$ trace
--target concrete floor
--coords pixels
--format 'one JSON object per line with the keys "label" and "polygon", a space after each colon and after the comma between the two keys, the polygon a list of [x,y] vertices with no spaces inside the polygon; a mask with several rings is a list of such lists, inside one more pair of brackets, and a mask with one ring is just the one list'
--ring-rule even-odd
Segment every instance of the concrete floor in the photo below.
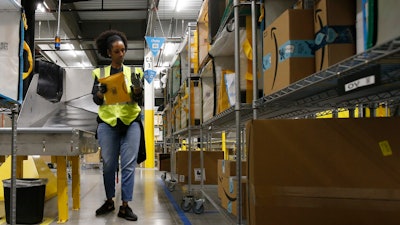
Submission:
{"label": "concrete floor", "polygon": [[[192,185],[191,195],[205,198],[204,208],[205,207],[204,213],[200,214],[196,214],[192,212],[184,212],[180,206],[183,197],[188,195],[187,185],[176,185],[173,191],[169,190],[167,181],[170,179],[167,173],[167,180],[162,179],[162,173],[154,169],[137,168],[136,173],[134,195],[134,200],[129,204],[138,217],[138,221],[134,222],[125,220],[117,216],[118,210],[120,203],[120,184],[117,185],[117,191],[115,201],[116,210],[113,212],[104,216],[95,216],[95,210],[104,202],[105,198],[101,170],[97,168],[92,168],[88,169],[81,169],[81,209],[76,211],[71,209],[69,212],[69,219],[64,225],[86,225],[90,224],[101,225],[109,225],[116,224],[120,225],[136,223],[154,225],[169,225],[178,224],[189,225],[212,224],[224,225],[237,224],[236,218],[234,217],[219,206],[219,201],[217,197],[217,185],[207,185],[202,188],[196,185]],[[43,224],[57,224],[57,196],[45,202]],[[4,209],[4,202],[0,202],[0,225],[6,224]],[[72,199],[70,199],[69,206],[71,207],[72,203]]]}

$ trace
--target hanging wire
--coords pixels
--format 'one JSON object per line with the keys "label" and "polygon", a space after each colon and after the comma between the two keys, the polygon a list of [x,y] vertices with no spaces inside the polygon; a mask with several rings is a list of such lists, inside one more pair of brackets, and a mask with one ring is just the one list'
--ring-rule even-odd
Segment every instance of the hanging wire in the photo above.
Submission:
{"label": "hanging wire", "polygon": [[159,16],[157,8],[155,11],[157,18],[157,19],[159,23],[163,38],[164,36],[165,38],[165,36],[162,26]]}
{"label": "hanging wire", "polygon": [[153,1],[150,8],[149,18],[147,22],[146,32],[146,36],[148,36],[152,34],[150,33],[152,29],[153,19],[153,11],[155,7],[155,5],[154,0]]}
{"label": "hanging wire", "polygon": [[60,20],[61,6],[61,0],[59,0],[58,7],[58,17],[57,21],[58,19],[57,24],[57,31],[56,36],[59,36],[60,28]]}

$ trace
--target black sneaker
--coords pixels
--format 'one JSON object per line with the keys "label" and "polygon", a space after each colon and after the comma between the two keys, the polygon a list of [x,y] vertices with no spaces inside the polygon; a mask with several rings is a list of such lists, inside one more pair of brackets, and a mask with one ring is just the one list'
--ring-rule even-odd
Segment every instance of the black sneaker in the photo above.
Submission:
{"label": "black sneaker", "polygon": [[128,206],[120,206],[119,213],[118,212],[118,217],[120,217],[130,221],[137,221],[138,218],[136,214],[133,213],[132,209]]}
{"label": "black sneaker", "polygon": [[96,210],[96,215],[102,215],[110,212],[114,210],[115,210],[114,203],[113,201],[109,202],[110,201],[105,201],[105,202],[100,208]]}

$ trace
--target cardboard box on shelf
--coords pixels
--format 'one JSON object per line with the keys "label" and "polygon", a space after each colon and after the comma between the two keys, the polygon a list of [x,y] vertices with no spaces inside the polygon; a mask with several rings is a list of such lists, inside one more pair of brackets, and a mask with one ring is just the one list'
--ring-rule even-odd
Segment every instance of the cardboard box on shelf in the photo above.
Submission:
{"label": "cardboard box on shelf", "polygon": [[281,89],[300,79],[310,75],[315,72],[314,44],[313,14],[313,10],[298,10],[288,9],[282,14],[264,31],[263,36],[264,43],[263,56],[264,86],[264,95],[268,95]]}
{"label": "cardboard box on shelf", "polygon": [[[230,213],[236,216],[238,215],[237,206],[239,200],[237,199],[239,198],[238,193],[238,179],[235,175],[230,177],[226,177],[223,181],[222,186],[223,193],[221,199],[221,206],[225,209]],[[242,208],[241,206],[242,211],[242,215],[244,219],[246,218],[247,214],[246,215],[247,194],[246,187],[247,183],[247,179],[246,177],[242,177],[241,182],[242,183],[241,188]]]}
{"label": "cardboard box on shelf", "polygon": [[355,23],[356,17],[356,1],[340,0],[319,0],[315,2],[314,13],[315,45],[316,43],[315,61],[316,71],[324,70],[328,67],[354,55],[356,51]]}
{"label": "cardboard box on shelf", "polygon": [[[229,177],[236,176],[236,161],[234,160],[228,160],[220,159],[222,160],[218,160],[218,196],[221,200],[222,199],[224,194],[223,186],[224,180],[228,179]],[[247,176],[247,168],[246,161],[242,161],[242,176]]]}
{"label": "cardboard box on shelf", "polygon": [[[236,164],[238,163],[234,160],[218,160],[218,176],[228,177],[232,176],[236,176],[237,169]],[[242,176],[246,176],[247,174],[247,163],[246,161],[242,161]]]}
{"label": "cardboard box on shelf", "polygon": [[[204,179],[204,184],[212,184],[217,185],[217,165],[219,159],[223,159],[224,155],[224,151],[203,151],[204,162],[203,173],[202,175]],[[188,157],[189,151],[177,151],[175,155],[176,159],[176,172],[178,175],[178,182],[188,184],[188,163],[189,159]],[[201,172],[200,159],[200,151],[191,151],[191,178],[192,184],[200,184],[201,175],[200,173],[200,177],[198,172],[202,173]]]}
{"label": "cardboard box on shelf", "polygon": [[248,176],[249,188],[248,225],[261,224],[269,225],[276,224],[295,224],[299,225],[320,224],[332,225],[343,224],[353,224],[374,225],[379,224],[394,225],[399,223],[400,197],[400,140],[398,136],[398,130],[400,126],[400,117],[387,118],[317,119],[296,119],[253,120],[246,125],[246,143],[248,147]]}

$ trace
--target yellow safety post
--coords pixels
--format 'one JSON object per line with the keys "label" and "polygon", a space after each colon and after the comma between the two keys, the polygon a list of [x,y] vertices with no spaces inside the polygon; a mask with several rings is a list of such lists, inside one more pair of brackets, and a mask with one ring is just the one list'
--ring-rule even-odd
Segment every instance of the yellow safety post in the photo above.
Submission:
{"label": "yellow safety post", "polygon": [[58,212],[58,223],[65,223],[68,219],[68,196],[67,175],[67,161],[65,156],[57,156],[57,180]]}
{"label": "yellow safety post", "polygon": [[379,105],[377,109],[376,110],[376,117],[390,117],[390,109],[387,107],[383,105]]}
{"label": "yellow safety post", "polygon": [[186,151],[187,149],[186,145],[186,141],[184,138],[181,142],[181,147],[182,145],[181,149],[182,151]]}
{"label": "yellow safety post", "polygon": [[155,156],[154,127],[154,110],[150,109],[145,109],[145,129],[146,149],[146,155],[145,168],[154,168],[155,166]]}
{"label": "yellow safety post", "polygon": [[224,153],[224,159],[227,160],[228,160],[228,153],[226,149],[226,134],[224,130],[221,135],[221,140],[222,144],[221,148],[222,146],[222,150]]}
{"label": "yellow safety post", "polygon": [[73,204],[72,209],[75,210],[79,210],[80,208],[80,163],[79,156],[73,156],[69,159],[71,159],[72,165],[72,194]]}

